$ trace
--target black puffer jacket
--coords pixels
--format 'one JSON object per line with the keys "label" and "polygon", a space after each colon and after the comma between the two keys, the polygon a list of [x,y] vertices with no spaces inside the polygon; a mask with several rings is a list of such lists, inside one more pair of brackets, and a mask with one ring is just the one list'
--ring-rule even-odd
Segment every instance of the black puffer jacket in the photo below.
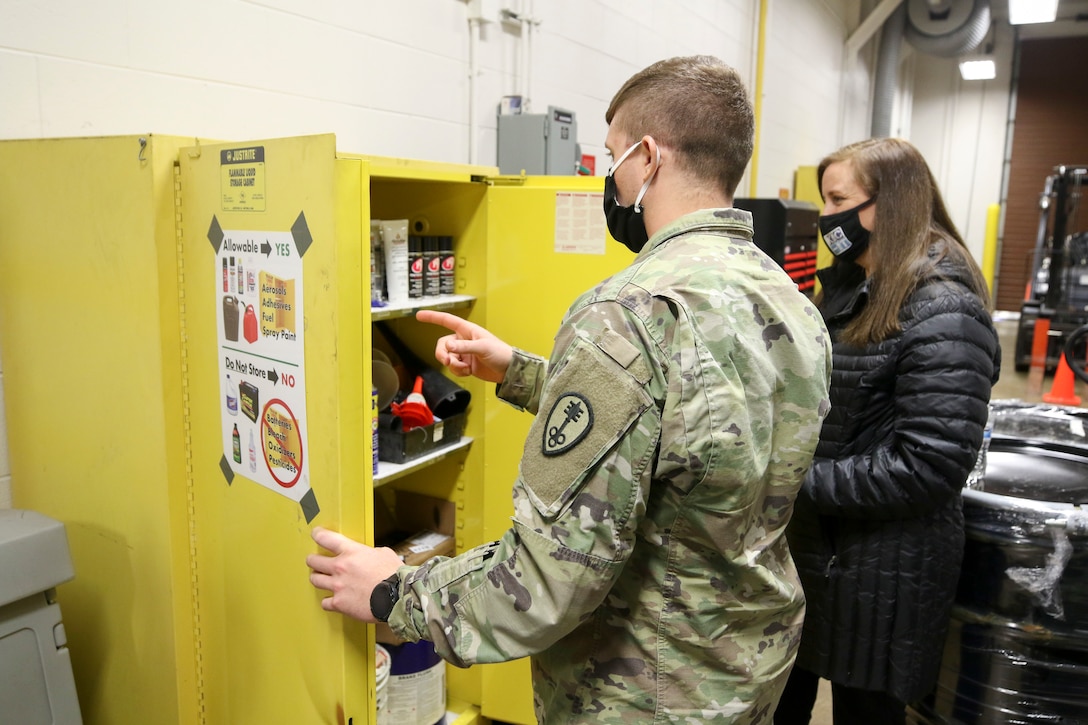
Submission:
{"label": "black puffer jacket", "polygon": [[834,340],[831,413],[824,423],[816,456],[799,496],[787,534],[808,601],[797,666],[846,686],[886,692],[907,703],[919,699],[934,686],[962,558],[964,527],[960,493],[981,443],[991,389],[999,373],[1000,353],[997,335],[982,301],[960,281],[961,275],[946,259],[938,267],[939,276],[928,280],[912,295],[900,314],[902,333],[883,342],[858,349],[838,341],[842,331],[868,301],[868,283],[859,267],[841,264],[821,272],[826,322]]}

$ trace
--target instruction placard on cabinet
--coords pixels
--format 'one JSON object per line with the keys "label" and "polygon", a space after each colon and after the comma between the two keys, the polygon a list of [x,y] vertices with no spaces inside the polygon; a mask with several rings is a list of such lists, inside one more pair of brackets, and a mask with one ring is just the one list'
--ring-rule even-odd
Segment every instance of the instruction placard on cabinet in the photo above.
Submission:
{"label": "instruction placard on cabinet", "polygon": [[217,319],[221,389],[223,454],[232,471],[298,502],[309,490],[306,431],[302,259],[293,232],[225,231],[216,256],[218,311]]}
{"label": "instruction placard on cabinet", "polygon": [[584,254],[605,255],[605,228],[602,212],[603,194],[596,192],[559,191],[555,196],[555,229],[554,250],[558,253]]}

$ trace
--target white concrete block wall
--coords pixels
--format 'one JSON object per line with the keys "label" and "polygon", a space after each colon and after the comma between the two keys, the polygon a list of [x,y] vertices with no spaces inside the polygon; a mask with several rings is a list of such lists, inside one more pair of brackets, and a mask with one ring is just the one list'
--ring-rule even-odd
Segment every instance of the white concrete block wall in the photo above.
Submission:
{"label": "white concrete block wall", "polygon": [[[759,3],[753,0],[501,0],[494,4],[534,16],[527,89],[519,87],[521,29],[504,23],[485,23],[481,32],[475,94],[477,159],[470,158],[469,22],[464,0],[189,0],[183,3],[160,0],[0,0],[0,139],[158,133],[209,139],[240,140],[333,132],[342,151],[463,163],[496,164],[496,108],[502,96],[527,91],[533,113],[554,105],[576,112],[583,152],[597,156],[597,173],[604,173],[605,110],[614,91],[634,72],[663,57],[701,53],[716,55],[735,66],[752,87],[755,79],[755,35]],[[776,196],[779,187],[791,186],[794,167],[815,162],[838,143],[839,58],[849,23],[856,22],[855,0],[771,0],[759,193]],[[7,452],[0,446],[0,505],[11,505]]]}
{"label": "white concrete block wall", "polygon": [[[746,80],[751,74],[753,3],[740,0],[663,3],[646,1],[636,2],[565,0],[536,0],[533,10],[542,21],[533,39],[533,76],[530,93],[533,112],[542,112],[549,104],[575,110],[579,116],[579,140],[585,153],[598,157],[597,173],[604,173],[604,116],[614,91],[633,73],[660,58],[701,53],[715,55],[737,68]],[[494,135],[483,148],[494,149]]]}
{"label": "white concrete block wall", "polygon": [[981,260],[985,236],[988,205],[1001,203],[1009,111],[1012,61],[1014,38],[1008,25],[998,25],[994,51],[998,71],[995,79],[987,81],[965,81],[961,79],[955,59],[919,55],[915,57],[914,101],[911,122],[911,138],[930,164],[951,216],[976,259]]}
{"label": "white concrete block wall", "polygon": [[750,187],[751,179],[738,196],[777,197],[782,187],[792,192],[794,172],[799,165],[816,165],[822,157],[841,145],[838,137],[843,109],[840,109],[844,46],[850,28],[856,24],[858,17],[855,3],[780,2],[771,4],[768,16],[767,49],[764,64],[764,86],[759,155],[755,190]]}
{"label": "white concrete block wall", "polygon": [[[7,109],[0,119],[0,138],[102,135],[150,132],[235,140],[334,131],[341,148],[355,152],[459,162],[495,163],[495,110],[501,96],[518,92],[520,28],[503,23],[485,23],[480,44],[476,97],[478,158],[469,159],[469,26],[463,0],[331,0],[315,4],[296,0],[192,0],[186,4],[122,0],[22,2],[3,0],[5,21],[0,27],[0,85]],[[758,3],[753,0],[534,0],[499,1],[540,20],[532,35],[529,99],[537,113],[552,104],[576,111],[585,152],[603,152],[603,113],[614,89],[635,71],[662,57],[695,53],[717,54],[753,80],[753,45]],[[837,53],[841,51],[847,0],[773,0],[774,34],[769,39],[773,56],[765,92],[808,108],[808,99],[838,98]],[[810,124],[805,116],[789,112],[768,127],[764,140],[821,137],[834,122]],[[778,152],[771,164],[775,180],[790,163],[790,151]],[[793,153],[800,160],[816,144],[807,142]]]}

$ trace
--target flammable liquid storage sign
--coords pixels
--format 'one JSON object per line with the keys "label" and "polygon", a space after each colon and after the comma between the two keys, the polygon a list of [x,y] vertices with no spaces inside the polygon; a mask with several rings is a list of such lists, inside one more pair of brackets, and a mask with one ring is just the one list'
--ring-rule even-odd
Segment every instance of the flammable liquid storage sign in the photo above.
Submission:
{"label": "flammable liquid storage sign", "polygon": [[[214,218],[210,238],[221,237],[216,256],[218,311],[217,317],[221,395],[223,458],[224,473],[241,475],[306,506],[305,498],[313,502],[309,484],[306,431],[302,256],[310,241],[302,215],[291,232],[220,231]],[[304,238],[300,239],[300,223]]]}

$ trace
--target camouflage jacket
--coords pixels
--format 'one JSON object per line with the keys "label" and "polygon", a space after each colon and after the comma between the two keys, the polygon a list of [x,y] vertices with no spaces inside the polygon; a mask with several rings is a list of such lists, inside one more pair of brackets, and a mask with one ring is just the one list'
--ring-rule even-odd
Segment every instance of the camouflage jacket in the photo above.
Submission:
{"label": "camouflage jacket", "polygon": [[682,217],[658,232],[629,267],[580,296],[566,314],[549,361],[518,352],[499,390],[500,397],[537,415],[527,439],[514,488],[514,524],[499,541],[402,571],[402,595],[389,623],[406,640],[431,639],[442,657],[460,666],[532,656],[536,714],[544,723],[769,722],[796,651],[805,603],[783,532],[829,405],[830,343],[819,314],[784,272],[752,243],[750,214],[736,210],[709,210]]}

